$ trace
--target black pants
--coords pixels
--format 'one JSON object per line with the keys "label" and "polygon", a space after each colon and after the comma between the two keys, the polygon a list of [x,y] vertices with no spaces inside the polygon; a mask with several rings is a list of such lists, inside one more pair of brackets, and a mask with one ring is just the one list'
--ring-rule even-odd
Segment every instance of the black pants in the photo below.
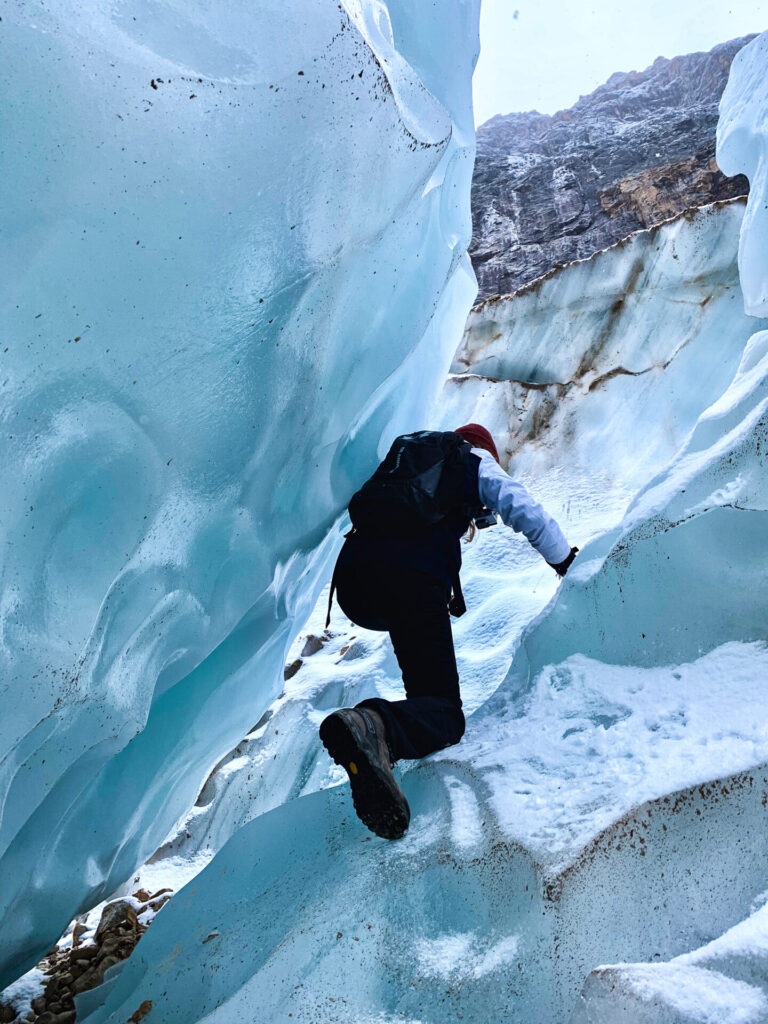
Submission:
{"label": "black pants", "polygon": [[421,758],[434,751],[458,743],[464,732],[465,727],[448,605],[449,591],[438,578],[397,564],[365,563],[342,557],[339,561],[335,578],[339,606],[353,622],[364,628],[389,632],[405,686],[406,700],[392,702],[376,697],[360,703],[379,711],[386,725],[393,760]]}

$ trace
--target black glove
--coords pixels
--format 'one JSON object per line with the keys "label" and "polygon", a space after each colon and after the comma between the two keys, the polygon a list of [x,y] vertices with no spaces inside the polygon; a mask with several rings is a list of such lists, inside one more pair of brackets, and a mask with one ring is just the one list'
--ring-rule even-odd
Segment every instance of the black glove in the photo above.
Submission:
{"label": "black glove", "polygon": [[573,562],[579,550],[579,547],[572,547],[568,556],[562,561],[556,564],[548,563],[561,577],[565,576],[570,566]]}

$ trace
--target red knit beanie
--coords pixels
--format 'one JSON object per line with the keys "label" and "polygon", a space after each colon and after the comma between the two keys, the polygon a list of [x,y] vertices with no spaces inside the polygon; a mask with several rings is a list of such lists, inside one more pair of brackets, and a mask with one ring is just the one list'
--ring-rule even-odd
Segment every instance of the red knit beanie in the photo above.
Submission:
{"label": "red knit beanie", "polygon": [[470,423],[458,428],[454,432],[458,434],[465,440],[475,447],[481,448],[489,452],[498,463],[499,458],[496,446],[490,433],[484,426],[474,423]]}

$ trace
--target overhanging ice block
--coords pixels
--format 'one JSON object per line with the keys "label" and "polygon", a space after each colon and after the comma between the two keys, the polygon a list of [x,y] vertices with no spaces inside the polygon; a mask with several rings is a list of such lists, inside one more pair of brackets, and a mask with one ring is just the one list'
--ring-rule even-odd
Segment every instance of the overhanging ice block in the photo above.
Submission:
{"label": "overhanging ice block", "polygon": [[750,199],[743,224],[739,256],[740,274],[746,312],[755,316],[768,317],[768,205],[765,200],[768,195],[768,32],[763,32],[737,54],[733,62],[727,86],[721,98],[717,137],[717,162],[726,174],[744,173],[750,180]]}
{"label": "overhanging ice block", "polygon": [[332,525],[395,433],[422,426],[457,342],[476,287],[465,249],[470,233],[469,194],[474,146],[471,95],[479,0],[421,5],[391,2],[224,4],[183,11],[176,3],[73,4],[19,4],[3,18],[4,138],[1,173],[10,202],[3,207],[3,464],[2,719],[0,726],[2,985],[37,960],[75,913],[114,890],[161,842],[215,762],[250,728],[279,690],[285,648],[313,605],[322,573],[338,544]]}

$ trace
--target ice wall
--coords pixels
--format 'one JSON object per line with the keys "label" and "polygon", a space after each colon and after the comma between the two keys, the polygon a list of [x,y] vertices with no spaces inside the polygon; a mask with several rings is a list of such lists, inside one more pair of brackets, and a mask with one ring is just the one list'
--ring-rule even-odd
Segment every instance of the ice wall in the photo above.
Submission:
{"label": "ice wall", "polygon": [[419,426],[442,379],[476,288],[466,253],[473,146],[471,74],[477,49],[478,0],[416,5],[403,2],[211,4],[191,10],[176,3],[29,3],[3,13],[4,143],[0,173],[9,198],[3,205],[3,436],[0,748],[2,979],[8,982],[46,950],[75,912],[107,894],[156,848],[213,765],[251,726],[280,689],[283,658],[296,623],[307,615],[337,539],[330,527],[393,434]]}
{"label": "ice wall", "polygon": [[[587,260],[573,262],[512,295],[487,300],[472,310],[439,407],[439,425],[444,427],[464,417],[489,425],[501,448],[503,462],[514,464],[514,472],[535,477],[564,472],[605,491],[623,483],[628,498],[671,458],[705,407],[722,393],[736,369],[747,339],[754,329],[754,319],[744,314],[736,258],[745,200],[736,200],[692,210],[655,228],[638,232]],[[645,431],[636,430],[642,420],[650,424]]]}

